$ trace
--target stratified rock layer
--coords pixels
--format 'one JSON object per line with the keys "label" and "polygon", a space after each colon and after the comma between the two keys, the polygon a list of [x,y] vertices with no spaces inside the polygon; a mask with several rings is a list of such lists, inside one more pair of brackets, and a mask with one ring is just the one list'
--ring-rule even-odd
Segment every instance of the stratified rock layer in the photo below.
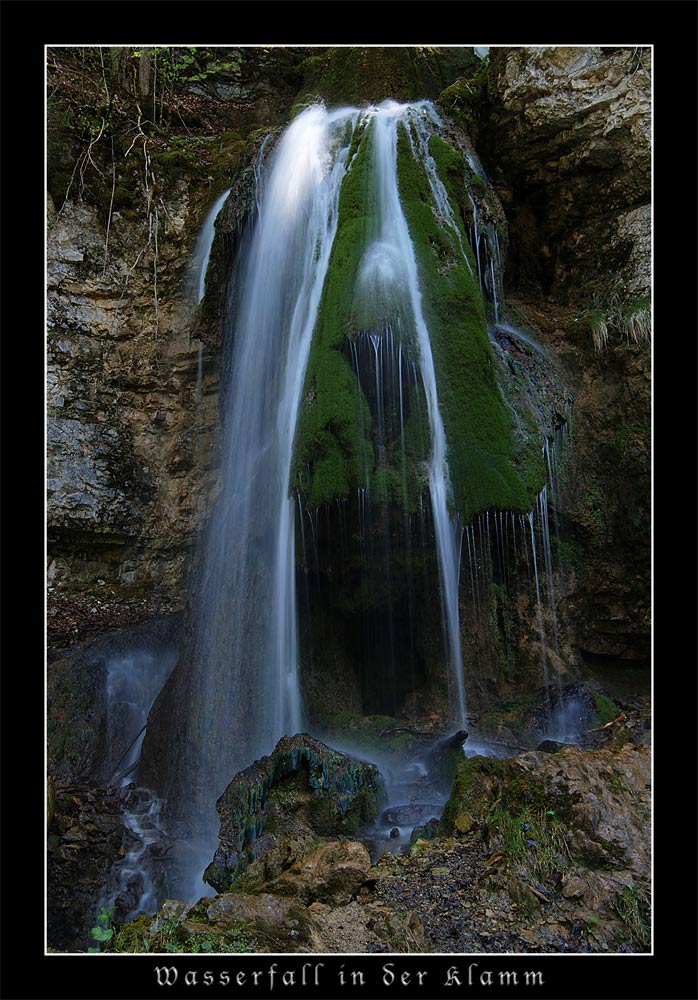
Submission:
{"label": "stratified rock layer", "polygon": [[489,99],[491,109],[481,136],[494,169],[492,178],[508,213],[511,243],[507,283],[576,298],[593,293],[607,300],[615,293],[624,301],[647,295],[650,285],[650,218],[651,122],[650,49],[644,48],[557,47],[553,48],[503,48],[494,51]]}

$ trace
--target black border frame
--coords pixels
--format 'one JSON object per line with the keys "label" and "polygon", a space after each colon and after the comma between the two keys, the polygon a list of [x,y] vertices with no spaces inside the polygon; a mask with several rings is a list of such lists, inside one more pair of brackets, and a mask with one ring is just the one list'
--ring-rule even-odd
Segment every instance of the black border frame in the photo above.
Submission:
{"label": "black border frame", "polygon": [[[686,707],[686,692],[695,682],[694,659],[676,650],[676,627],[694,614],[677,599],[686,593],[676,562],[685,560],[685,533],[696,518],[685,507],[686,474],[671,451],[687,425],[678,408],[693,400],[697,370],[687,364],[687,348],[694,346],[696,139],[696,34],[698,7],[692,0],[526,3],[468,0],[412,5],[376,2],[364,13],[356,3],[192,2],[49,3],[6,0],[2,5],[2,183],[3,449],[3,691],[4,723],[2,847],[3,996],[8,1000],[149,997],[364,997],[548,997],[569,1000],[696,998],[695,783],[687,789],[689,759],[693,764],[695,701]],[[654,955],[252,956],[73,956],[44,954],[44,528],[44,44],[218,43],[229,38],[240,44],[653,44],[655,185],[654,190],[655,308],[657,330],[653,379],[655,483],[654,505],[655,605],[655,848]],[[467,967],[473,961],[481,970],[541,970],[545,984],[531,988],[467,985]],[[320,987],[268,987],[268,969],[276,961],[279,971],[323,961]],[[398,970],[428,970],[424,986],[381,985],[381,967],[388,961]],[[219,983],[219,970],[265,969],[264,985],[254,989]],[[179,969],[177,985],[158,987],[154,969],[160,964]],[[340,966],[364,972],[365,986],[338,985]],[[459,966],[463,986],[444,987],[448,967]],[[198,971],[199,986],[184,985],[186,970]],[[203,985],[203,970],[213,971],[216,982]],[[663,554],[671,544],[675,555],[662,565]]]}

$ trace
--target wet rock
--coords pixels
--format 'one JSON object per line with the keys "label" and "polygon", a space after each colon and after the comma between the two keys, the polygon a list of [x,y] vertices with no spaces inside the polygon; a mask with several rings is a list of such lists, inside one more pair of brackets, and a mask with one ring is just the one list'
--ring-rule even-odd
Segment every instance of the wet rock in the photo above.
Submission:
{"label": "wet rock", "polygon": [[107,670],[109,662],[134,655],[134,651],[153,659],[153,671],[172,661],[175,655],[181,627],[181,616],[174,614],[124,628],[111,630],[98,638],[63,651],[63,655],[49,660],[47,671],[47,750],[49,771],[57,780],[108,784],[135,735],[126,724],[120,726],[118,717],[109,716],[107,692]]}
{"label": "wet rock", "polygon": [[604,724],[619,715],[620,709],[608,696],[604,689],[582,681],[575,681],[559,687],[555,685],[534,689],[534,693],[526,699],[504,703],[501,710],[497,704],[490,709],[485,718],[488,730],[496,733],[498,740],[522,750],[521,741],[526,745],[534,745],[545,752],[552,753],[565,746],[583,741],[590,729]]}
{"label": "wet rock", "polygon": [[363,844],[355,841],[331,841],[320,846],[310,854],[296,862],[276,879],[266,884],[265,889],[277,895],[297,897],[308,904],[317,901],[342,905],[350,902],[366,879],[371,863],[369,852]]}
{"label": "wet rock", "polygon": [[426,819],[441,810],[433,803],[411,803],[398,806],[392,806],[382,812],[380,819],[382,824],[400,826],[408,826],[419,822]]}
{"label": "wet rock", "polygon": [[82,652],[49,662],[47,673],[47,749],[49,769],[56,779],[64,781],[108,781],[106,758],[108,735],[107,728],[106,663],[103,655]]}
{"label": "wet rock", "polygon": [[426,824],[416,826],[411,833],[410,844],[412,845],[421,840],[427,841],[432,839],[437,836],[438,832],[439,820],[433,816]]}
{"label": "wet rock", "polygon": [[[643,878],[649,873],[649,847],[645,816],[650,800],[650,759],[648,748],[627,745],[617,750],[599,750],[589,753],[574,747],[567,747],[553,755],[536,752],[525,753],[509,760],[494,760],[490,758],[470,758],[459,765],[452,795],[443,812],[440,833],[451,833],[459,815],[466,810],[481,822],[487,821],[496,803],[511,816],[518,829],[528,821],[529,839],[540,839],[541,814],[564,826],[564,835],[572,857],[612,866],[632,865]],[[493,847],[497,847],[494,833]]]}
{"label": "wet rock", "polygon": [[374,765],[333,750],[306,734],[281,739],[271,756],[262,758],[235,777],[217,803],[220,820],[219,847],[204,876],[206,881],[220,892],[226,890],[248,864],[266,853],[265,846],[258,840],[262,834],[272,834],[282,846],[298,841],[305,846],[313,839],[350,835],[376,819],[385,793],[382,778]]}
{"label": "wet rock", "polygon": [[424,762],[431,780],[440,788],[450,788],[454,777],[457,763],[463,758],[463,745],[468,737],[467,731],[459,730],[455,734],[439,740],[424,754]]}
{"label": "wet rock", "polygon": [[48,898],[47,933],[49,945],[59,950],[84,951],[95,944],[89,932],[95,924],[101,896],[113,865],[120,858],[127,832],[121,816],[122,799],[119,790],[112,788],[101,788],[56,782],[54,808],[48,834],[47,881]]}
{"label": "wet rock", "polygon": [[537,751],[548,753],[556,753],[567,745],[553,740],[547,739],[542,741],[536,748]]}

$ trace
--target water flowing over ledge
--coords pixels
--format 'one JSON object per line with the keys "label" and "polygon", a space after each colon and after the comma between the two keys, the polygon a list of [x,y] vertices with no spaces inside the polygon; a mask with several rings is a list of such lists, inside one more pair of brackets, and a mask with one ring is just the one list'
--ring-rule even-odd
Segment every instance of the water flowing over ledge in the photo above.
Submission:
{"label": "water flowing over ledge", "polygon": [[[388,588],[395,562],[414,560],[409,494],[421,509],[420,545],[437,567],[443,642],[443,672],[450,724],[461,730],[467,723],[467,668],[462,653],[459,591],[464,538],[475,548],[459,510],[462,494],[454,491],[450,460],[459,448],[447,440],[442,389],[454,413],[443,326],[429,298],[425,237],[419,245],[402,201],[417,204],[408,184],[423,182],[448,263],[461,277],[453,305],[473,324],[460,334],[470,352],[490,351],[484,316],[488,300],[498,320],[499,257],[496,230],[481,247],[475,200],[470,235],[457,215],[444,179],[453,175],[453,158],[438,135],[444,123],[428,101],[406,104],[389,101],[366,109],[307,107],[286,129],[270,153],[263,142],[255,169],[257,210],[249,239],[243,245],[235,305],[227,319],[231,354],[224,400],[221,484],[196,559],[191,588],[191,630],[171,681],[155,705],[144,747],[144,774],[157,790],[173,828],[195,830],[204,856],[218,832],[214,804],[233,774],[270,752],[281,737],[302,731],[307,722],[301,691],[297,570],[307,560],[306,527],[318,562],[318,509],[304,507],[302,473],[296,489],[292,480],[307,443],[328,441],[328,430],[308,434],[308,418],[315,419],[318,354],[330,322],[340,321],[337,348],[354,370],[346,387],[355,400],[360,437],[356,463],[360,550],[365,584],[375,572],[372,538],[383,536],[379,558]],[[400,696],[398,627],[390,611],[375,627],[389,664],[387,677],[376,680],[397,708]],[[387,488],[396,459],[404,509],[401,539],[393,536]],[[346,318],[332,314],[330,287],[344,268]],[[215,216],[226,198],[222,195],[208,216],[199,242],[209,255]],[[151,734],[163,716],[174,750]],[[492,381],[486,406],[501,409],[498,386]],[[466,472],[466,491],[479,488],[477,475]],[[307,466],[314,477],[323,467],[316,454]],[[422,487],[428,490],[429,526],[425,525]],[[344,433],[332,416],[327,425],[330,435]],[[414,163],[414,180],[405,179],[406,157]],[[417,592],[412,581],[409,600],[413,607]],[[415,494],[415,473],[424,480]],[[466,424],[474,441],[480,431]],[[437,337],[429,326],[441,323]],[[297,534],[304,550],[296,554]]]}

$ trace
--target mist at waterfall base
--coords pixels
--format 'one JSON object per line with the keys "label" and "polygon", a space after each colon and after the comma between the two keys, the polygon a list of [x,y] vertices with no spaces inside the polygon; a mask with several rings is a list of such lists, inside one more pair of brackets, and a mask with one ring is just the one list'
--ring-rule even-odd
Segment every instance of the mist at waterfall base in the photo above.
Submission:
{"label": "mist at waterfall base", "polygon": [[[388,580],[392,563],[422,541],[437,569],[449,722],[453,730],[467,727],[467,666],[463,663],[459,598],[461,567],[465,565],[475,600],[485,589],[483,553],[504,562],[511,540],[501,513],[463,525],[453,506],[447,442],[414,249],[400,199],[397,166],[398,125],[408,123],[413,154],[422,160],[443,225],[452,229],[471,274],[475,265],[480,286],[498,318],[501,289],[496,232],[482,246],[476,210],[467,250],[429,150],[428,137],[441,123],[428,101],[405,106],[389,101],[367,109],[310,107],[296,117],[258,169],[257,212],[253,227],[243,242],[228,324],[231,349],[224,399],[221,484],[194,562],[189,598],[191,627],[174,672],[156,701],[142,753],[164,809],[163,827],[179,838],[177,897],[195,899],[209,891],[199,877],[217,846],[218,818],[214,804],[236,773],[272,750],[281,736],[300,732],[308,725],[301,694],[297,568],[318,559],[318,511],[306,510],[291,478],[295,440],[312,343],[338,225],[340,190],[356,159],[356,130],[372,130],[371,172],[372,226],[361,263],[354,297],[364,325],[346,351],[353,360],[358,393],[364,393],[372,410],[374,453],[397,453],[406,479],[408,390],[428,426],[424,483],[418,513],[405,512],[400,530],[389,529],[385,503],[373,496],[369,474],[354,499],[364,529],[360,539],[363,580],[378,560]],[[530,548],[546,679],[548,683],[542,601],[553,594],[547,493],[528,517],[510,514],[514,544]],[[414,795],[429,777],[410,762],[387,783],[392,799]],[[215,218],[228,192],[212,208],[199,244],[199,299],[203,296]],[[151,720],[168,713],[171,743],[163,753],[151,742]],[[397,628],[385,614],[386,657],[394,684],[401,665],[393,640]],[[470,752],[502,752],[472,740]],[[379,538],[379,560],[368,550],[368,538]],[[439,811],[445,800],[442,794],[424,804]],[[366,759],[375,759],[360,743],[352,749]]]}

